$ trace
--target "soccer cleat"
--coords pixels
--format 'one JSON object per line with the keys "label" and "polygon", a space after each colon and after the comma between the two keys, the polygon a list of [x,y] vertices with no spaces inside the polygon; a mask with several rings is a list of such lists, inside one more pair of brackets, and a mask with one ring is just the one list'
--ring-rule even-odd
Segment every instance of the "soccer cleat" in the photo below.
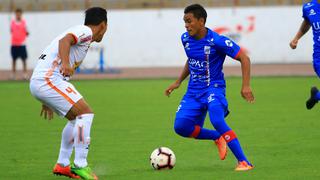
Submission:
{"label": "soccer cleat", "polygon": [[72,165],[71,168],[71,172],[79,176],[83,179],[88,180],[98,180],[98,178],[93,172],[90,167],[86,166],[88,167],[80,168],[74,166],[76,165]]}
{"label": "soccer cleat", "polygon": [[237,168],[236,166],[235,171],[247,171],[253,169],[253,166],[247,162],[245,161],[240,161],[239,163],[238,161]]}
{"label": "soccer cleat", "polygon": [[221,160],[224,160],[226,158],[227,154],[227,144],[225,140],[221,135],[220,138],[219,137],[216,141],[215,139],[215,143],[218,149],[219,155]]}
{"label": "soccer cleat", "polygon": [[306,108],[310,110],[311,109],[313,108],[316,103],[318,103],[318,99],[317,101],[316,96],[319,91],[316,87],[312,87],[310,91],[311,93],[310,92],[310,97],[306,102]]}
{"label": "soccer cleat", "polygon": [[59,164],[56,164],[53,170],[53,174],[57,175],[61,175],[69,177],[69,178],[80,179],[80,176],[78,176],[75,174],[71,172],[71,170],[70,166],[68,166],[64,167]]}

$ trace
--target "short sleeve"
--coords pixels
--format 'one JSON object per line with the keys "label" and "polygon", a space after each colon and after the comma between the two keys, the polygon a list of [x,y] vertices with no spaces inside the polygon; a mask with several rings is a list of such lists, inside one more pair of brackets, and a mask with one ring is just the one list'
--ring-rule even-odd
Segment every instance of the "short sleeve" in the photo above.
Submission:
{"label": "short sleeve", "polygon": [[75,40],[76,42],[76,44],[80,44],[88,42],[92,40],[92,32],[90,28],[86,26],[76,26],[76,27],[69,29],[68,34],[71,34]]}
{"label": "short sleeve", "polygon": [[302,11],[302,17],[306,20],[308,20],[308,17],[306,13],[305,6],[303,6]]}
{"label": "short sleeve", "polygon": [[223,36],[219,36],[219,37],[214,43],[216,46],[217,50],[218,50],[223,53],[234,59],[236,59],[240,52],[240,47],[233,41],[227,37]]}
{"label": "short sleeve", "polygon": [[188,37],[187,33],[185,33],[181,35],[181,41],[183,46],[185,46],[185,45],[189,39],[189,35]]}

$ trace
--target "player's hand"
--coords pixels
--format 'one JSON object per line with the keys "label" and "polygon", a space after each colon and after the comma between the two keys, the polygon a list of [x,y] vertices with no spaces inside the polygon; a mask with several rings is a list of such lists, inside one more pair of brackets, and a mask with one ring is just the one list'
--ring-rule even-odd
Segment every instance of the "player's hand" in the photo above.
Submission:
{"label": "player's hand", "polygon": [[60,72],[64,77],[70,77],[73,73],[74,69],[69,66],[71,65],[62,63],[61,65]]}
{"label": "player's hand", "polygon": [[251,86],[244,86],[243,88],[242,86],[241,93],[242,96],[247,102],[252,103],[253,103],[255,99],[254,100],[254,96],[250,87]]}
{"label": "player's hand", "polygon": [[49,120],[53,119],[53,112],[50,108],[45,105],[42,105],[42,109],[40,114],[41,118],[43,115],[44,119],[48,119]]}
{"label": "player's hand", "polygon": [[179,88],[181,83],[180,83],[176,81],[177,82],[175,82],[168,87],[165,91],[165,95],[169,97],[172,92],[176,89]]}
{"label": "player's hand", "polygon": [[296,49],[296,48],[298,44],[298,40],[296,39],[294,39],[290,42],[290,46],[292,49]]}

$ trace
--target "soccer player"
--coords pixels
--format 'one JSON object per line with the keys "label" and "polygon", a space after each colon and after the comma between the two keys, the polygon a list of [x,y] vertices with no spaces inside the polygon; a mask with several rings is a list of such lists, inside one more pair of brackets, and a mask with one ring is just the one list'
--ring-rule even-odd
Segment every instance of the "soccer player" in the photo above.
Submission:
{"label": "soccer player", "polygon": [[[313,48],[314,51],[313,56],[313,68],[319,78],[320,76],[320,23],[320,8],[319,10],[320,5],[320,1],[314,0],[310,1],[310,2],[303,5],[303,16],[303,20],[299,29],[292,41],[290,42],[290,46],[292,49],[296,49],[299,40],[302,36],[308,32],[311,26],[312,26],[313,34],[313,39],[314,43]],[[320,93],[317,87],[312,87],[310,91],[310,95],[309,99],[306,101],[306,108],[310,110],[311,109],[313,108],[316,103],[320,100]]]}
{"label": "soccer player", "polygon": [[[228,115],[228,104],[225,95],[225,90],[226,86],[223,72],[222,71],[223,65],[226,55],[241,62],[242,76],[242,85],[241,94],[244,99],[251,103],[254,102],[254,97],[250,87],[250,62],[249,58],[240,48],[237,44],[228,38],[220,35],[206,27],[205,26],[207,15],[206,11],[200,4],[194,4],[185,8],[184,13],[184,17],[185,27],[187,31],[181,37],[182,42],[188,59],[179,78],[165,90],[165,95],[169,96],[174,90],[178,88],[186,77],[190,74],[190,78],[187,91],[180,104],[177,111],[174,125],[174,129],[177,134],[184,137],[189,137],[197,139],[214,140],[219,150],[220,159],[224,160],[227,154],[227,144],[237,159],[238,163],[235,170],[238,171],[244,171],[252,169],[253,167],[244,154],[242,150],[238,139],[235,133],[226,123],[224,118]],[[216,130],[205,129],[203,126],[207,111],[209,112],[210,120]]]}
{"label": "soccer player", "polygon": [[[94,179],[98,179],[88,165],[87,158],[90,142],[90,132],[91,126],[94,116],[94,114],[90,107],[81,95],[72,84],[67,81],[74,71],[82,62],[86,55],[91,43],[101,41],[107,29],[107,11],[99,7],[95,7],[85,10],[85,20],[84,25],[80,25],[72,27],[64,32],[53,40],[40,55],[38,63],[34,70],[30,83],[30,88],[32,95],[42,103],[41,117],[43,115],[45,119],[53,119],[53,110],[59,115],[68,119],[68,121],[62,132],[61,146],[58,160],[53,170],[54,174],[67,176],[73,178]],[[75,154],[74,164],[70,164],[70,158],[74,147]]]}
{"label": "soccer player", "polygon": [[26,65],[27,53],[26,46],[25,44],[26,38],[29,34],[26,24],[26,20],[22,18],[22,9],[16,9],[15,12],[15,19],[12,19],[10,26],[11,36],[11,46],[12,66],[12,72],[11,77],[12,79],[16,79],[16,60],[20,57],[23,63],[23,77],[26,81],[27,79],[27,63]]}

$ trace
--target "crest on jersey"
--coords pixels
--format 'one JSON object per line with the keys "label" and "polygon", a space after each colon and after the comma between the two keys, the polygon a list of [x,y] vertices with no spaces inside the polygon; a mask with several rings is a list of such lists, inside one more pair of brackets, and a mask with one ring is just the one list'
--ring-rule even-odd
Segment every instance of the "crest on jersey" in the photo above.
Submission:
{"label": "crest on jersey", "polygon": [[204,52],[206,55],[210,54],[211,47],[209,46],[204,46]]}
{"label": "crest on jersey", "polygon": [[310,16],[315,15],[316,15],[316,13],[314,9],[311,9],[309,12],[309,14]]}

